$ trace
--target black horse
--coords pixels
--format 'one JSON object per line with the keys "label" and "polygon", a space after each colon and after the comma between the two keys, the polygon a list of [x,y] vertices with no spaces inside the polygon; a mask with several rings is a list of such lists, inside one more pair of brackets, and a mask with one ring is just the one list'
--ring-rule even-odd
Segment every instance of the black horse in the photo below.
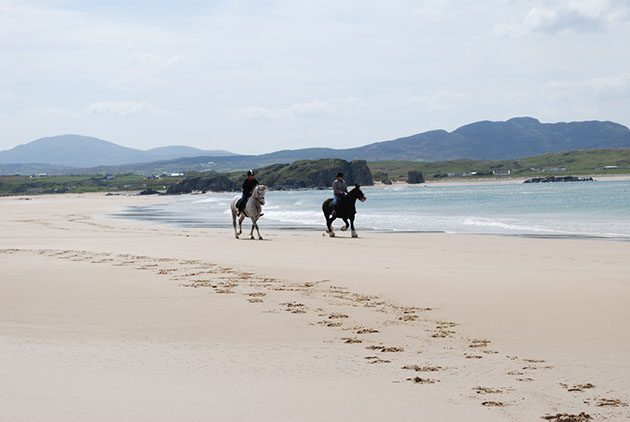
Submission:
{"label": "black horse", "polygon": [[331,224],[337,218],[341,218],[346,225],[340,229],[344,232],[350,226],[353,239],[354,238],[358,237],[354,227],[354,220],[356,212],[356,206],[355,206],[357,199],[363,202],[367,199],[361,190],[358,183],[345,197],[341,198],[336,211],[333,216],[333,198],[326,199],[322,204],[322,208],[326,221],[326,233],[328,233],[330,237],[334,237],[335,235],[333,228]]}

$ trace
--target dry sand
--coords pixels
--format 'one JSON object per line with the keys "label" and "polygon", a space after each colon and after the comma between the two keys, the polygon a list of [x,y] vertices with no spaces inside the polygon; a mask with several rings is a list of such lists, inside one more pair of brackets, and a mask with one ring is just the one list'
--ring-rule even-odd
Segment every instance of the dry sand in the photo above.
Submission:
{"label": "dry sand", "polygon": [[123,207],[172,199],[90,194],[0,199],[0,421],[361,420],[531,421],[629,420],[630,392],[630,242],[429,234],[390,234],[362,232],[357,240],[342,232],[333,240],[319,232],[267,231],[260,221],[265,241],[235,240],[232,230],[180,229],[109,217]]}

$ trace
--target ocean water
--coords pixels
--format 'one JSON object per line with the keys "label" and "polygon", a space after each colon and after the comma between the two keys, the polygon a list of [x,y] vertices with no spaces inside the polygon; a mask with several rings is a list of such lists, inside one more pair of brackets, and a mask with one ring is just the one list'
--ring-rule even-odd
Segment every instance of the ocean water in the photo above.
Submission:
{"label": "ocean water", "polygon": [[[368,199],[365,203],[357,202],[357,215],[354,223],[357,231],[373,230],[397,232],[435,232],[509,235],[598,237],[630,240],[630,180],[607,180],[603,181],[532,184],[496,183],[462,184],[394,185],[362,188]],[[132,207],[116,216],[163,222],[183,227],[231,227],[230,202],[237,193],[209,193],[201,195],[185,195],[168,204],[142,207]],[[265,213],[259,223],[260,228],[323,230],[325,225],[320,204],[331,195],[331,191],[311,190],[294,191],[267,191]],[[250,228],[247,219],[243,226]]]}

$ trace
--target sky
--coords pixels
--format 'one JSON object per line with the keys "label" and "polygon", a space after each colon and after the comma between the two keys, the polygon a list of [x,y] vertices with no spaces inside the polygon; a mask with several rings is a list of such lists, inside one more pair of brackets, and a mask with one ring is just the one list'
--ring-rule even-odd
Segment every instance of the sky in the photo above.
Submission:
{"label": "sky", "polygon": [[611,120],[630,127],[630,0],[261,0],[107,0],[0,0],[0,151],[43,137],[71,133],[96,137],[140,150],[169,145],[181,145],[251,154],[308,147],[348,148],[436,129],[452,130],[478,120],[503,120],[516,116],[533,116],[544,122],[592,120]]}

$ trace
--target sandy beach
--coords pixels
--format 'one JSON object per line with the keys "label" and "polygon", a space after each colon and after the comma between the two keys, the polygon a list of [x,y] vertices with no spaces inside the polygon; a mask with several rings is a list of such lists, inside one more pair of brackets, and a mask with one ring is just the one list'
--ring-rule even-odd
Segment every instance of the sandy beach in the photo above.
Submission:
{"label": "sandy beach", "polygon": [[0,198],[0,268],[0,421],[84,421],[331,420],[550,421],[630,420],[630,382],[630,242],[578,239],[551,239],[499,236],[360,232],[357,240],[340,231],[334,240],[317,231],[266,230],[263,216],[260,225],[264,240],[235,239],[228,220],[225,229],[184,229],[111,217],[125,207],[174,200],[168,197],[85,194]]}

